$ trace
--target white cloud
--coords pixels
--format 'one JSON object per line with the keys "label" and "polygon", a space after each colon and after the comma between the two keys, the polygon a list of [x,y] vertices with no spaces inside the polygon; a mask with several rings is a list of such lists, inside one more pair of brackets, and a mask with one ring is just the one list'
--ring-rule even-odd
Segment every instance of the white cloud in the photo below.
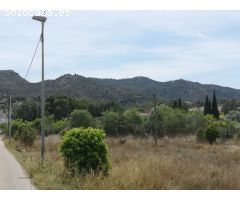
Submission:
{"label": "white cloud", "polygon": [[[235,68],[240,62],[239,50],[240,42],[238,38],[238,22],[240,18],[240,12],[211,12],[191,11],[193,12],[145,11],[140,11],[136,12],[130,11],[107,12],[101,11],[89,12],[86,11],[82,12],[72,13],[72,17],[49,18],[46,24],[46,50],[46,78],[54,78],[65,73],[77,73],[88,76],[105,78],[106,77],[118,78],[131,77],[141,75],[162,81],[170,80],[180,78],[191,79],[198,76],[215,72],[222,73],[230,67]],[[0,22],[4,28],[0,33],[0,40],[1,44],[0,53],[0,66],[7,68],[11,67],[22,75],[25,74],[38,38],[40,30],[40,25],[27,18],[8,18],[1,16]],[[32,81],[40,81],[40,54],[38,54],[28,78]],[[151,33],[155,33],[155,36],[151,38]],[[237,32],[230,32],[232,28]],[[159,33],[159,40],[156,38]],[[144,41],[147,45],[143,45]],[[218,80],[223,82],[226,80]]]}

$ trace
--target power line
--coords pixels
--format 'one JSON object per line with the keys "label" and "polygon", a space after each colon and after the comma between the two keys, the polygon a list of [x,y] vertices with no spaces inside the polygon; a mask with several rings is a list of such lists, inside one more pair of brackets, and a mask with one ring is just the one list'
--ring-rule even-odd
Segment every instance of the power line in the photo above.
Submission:
{"label": "power line", "polygon": [[39,44],[41,40],[42,35],[40,35],[40,36],[35,49],[34,52],[34,54],[33,55],[30,63],[26,73],[24,77],[24,79],[22,79],[22,81],[20,85],[20,89],[24,84],[25,82],[29,72],[32,66],[34,59],[36,55]]}
{"label": "power line", "polygon": [[41,36],[42,38],[41,34],[40,37],[38,41],[37,45],[35,49],[34,54],[32,58],[29,66],[27,71],[25,75],[25,79],[26,79],[29,72],[33,63],[33,61],[36,55],[39,44],[41,40]]}

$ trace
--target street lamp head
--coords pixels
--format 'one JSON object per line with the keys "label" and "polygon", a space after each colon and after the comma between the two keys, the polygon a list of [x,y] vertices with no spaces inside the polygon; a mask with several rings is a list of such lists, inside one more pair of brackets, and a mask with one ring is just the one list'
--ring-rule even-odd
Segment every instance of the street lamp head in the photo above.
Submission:
{"label": "street lamp head", "polygon": [[39,21],[44,23],[47,19],[45,16],[33,16],[32,19],[35,20]]}

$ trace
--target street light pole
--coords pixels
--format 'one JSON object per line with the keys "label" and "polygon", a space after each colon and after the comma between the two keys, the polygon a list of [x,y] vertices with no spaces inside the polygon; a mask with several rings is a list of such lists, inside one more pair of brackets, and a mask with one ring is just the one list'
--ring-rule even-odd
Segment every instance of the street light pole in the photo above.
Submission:
{"label": "street light pole", "polygon": [[156,111],[157,113],[156,104],[156,94],[153,94],[154,106],[154,125],[153,123],[154,130],[154,134],[155,144],[157,147],[157,134],[156,131],[157,133],[156,128],[157,119],[156,116],[157,118],[157,114]]}
{"label": "street light pole", "polygon": [[41,161],[45,160],[44,159],[45,147],[45,92],[44,75],[44,24],[47,19],[46,17],[42,16],[33,16],[32,20],[33,19],[41,22],[42,26],[41,40],[42,44],[42,75],[41,92]]}
{"label": "street light pole", "polygon": [[41,160],[44,160],[44,156],[45,148],[44,150],[45,144],[45,126],[45,92],[44,75],[44,22],[42,22],[42,33],[41,37],[42,47],[42,76],[41,93]]}
{"label": "street light pole", "polygon": [[10,94],[9,103],[9,140],[11,143],[11,138],[12,136],[11,137],[12,133],[11,135],[12,121],[12,98]]}

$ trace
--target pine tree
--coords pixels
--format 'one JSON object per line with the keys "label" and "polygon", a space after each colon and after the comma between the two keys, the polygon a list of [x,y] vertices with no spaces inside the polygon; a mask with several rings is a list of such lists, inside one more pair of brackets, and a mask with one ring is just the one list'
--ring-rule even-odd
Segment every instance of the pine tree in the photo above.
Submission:
{"label": "pine tree", "polygon": [[178,108],[181,109],[182,109],[182,105],[181,98],[179,98],[178,101]]}
{"label": "pine tree", "polygon": [[212,113],[215,118],[219,119],[219,113],[218,108],[216,95],[214,90],[213,94],[212,107]]}
{"label": "pine tree", "polygon": [[206,95],[204,109],[204,115],[207,115],[208,113],[208,95]]}

